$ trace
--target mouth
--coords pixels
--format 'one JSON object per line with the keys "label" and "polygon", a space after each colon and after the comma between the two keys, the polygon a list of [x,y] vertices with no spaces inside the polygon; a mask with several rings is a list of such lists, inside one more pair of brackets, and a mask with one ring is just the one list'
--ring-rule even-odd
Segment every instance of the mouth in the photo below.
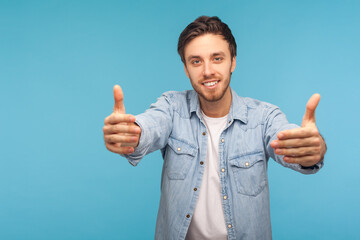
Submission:
{"label": "mouth", "polygon": [[204,82],[201,84],[207,88],[210,88],[211,89],[216,87],[219,82],[219,80],[214,80],[210,81]]}

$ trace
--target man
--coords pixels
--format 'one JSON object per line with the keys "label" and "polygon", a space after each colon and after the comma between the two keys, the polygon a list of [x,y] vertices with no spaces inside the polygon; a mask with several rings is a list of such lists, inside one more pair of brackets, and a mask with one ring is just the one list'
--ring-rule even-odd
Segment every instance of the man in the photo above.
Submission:
{"label": "man", "polygon": [[105,143],[108,150],[124,155],[132,165],[136,166],[145,155],[160,148],[164,160],[161,184],[161,196],[156,228],[155,239],[271,239],[271,233],[267,163],[270,157],[280,164],[305,174],[315,173],[322,167],[326,146],[316,127],[315,120],[315,110],[321,96],[314,94],[307,104],[301,128],[293,124],[289,124],[284,114],[275,106],[249,98],[241,98],[229,86],[231,75],[236,65],[236,42],[228,26],[218,18],[202,16],[186,27],[179,37],[178,48],[185,71],[195,91],[175,92],[166,92],[146,112],[135,117],[125,113],[122,89],[118,86],[114,87],[115,104],[113,113],[105,119],[104,134]]}

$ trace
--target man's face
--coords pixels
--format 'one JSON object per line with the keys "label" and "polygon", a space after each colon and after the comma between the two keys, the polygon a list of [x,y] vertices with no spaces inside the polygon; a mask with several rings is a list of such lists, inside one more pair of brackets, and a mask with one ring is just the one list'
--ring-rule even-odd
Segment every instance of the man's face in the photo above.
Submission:
{"label": "man's face", "polygon": [[212,34],[205,34],[191,40],[186,46],[184,50],[185,60],[185,64],[184,65],[186,74],[189,78],[194,89],[199,95],[201,102],[209,103],[221,100],[226,93],[230,93],[229,83],[230,83],[231,74],[234,70],[236,65],[236,60],[234,56],[232,60],[227,41],[222,38],[224,36]]}

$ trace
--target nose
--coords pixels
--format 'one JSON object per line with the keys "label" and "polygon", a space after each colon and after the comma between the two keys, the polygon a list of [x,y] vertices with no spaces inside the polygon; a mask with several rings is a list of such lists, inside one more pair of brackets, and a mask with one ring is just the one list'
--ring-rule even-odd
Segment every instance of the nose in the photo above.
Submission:
{"label": "nose", "polygon": [[214,69],[211,62],[205,62],[203,66],[204,66],[203,73],[203,74],[205,78],[213,76],[215,73]]}

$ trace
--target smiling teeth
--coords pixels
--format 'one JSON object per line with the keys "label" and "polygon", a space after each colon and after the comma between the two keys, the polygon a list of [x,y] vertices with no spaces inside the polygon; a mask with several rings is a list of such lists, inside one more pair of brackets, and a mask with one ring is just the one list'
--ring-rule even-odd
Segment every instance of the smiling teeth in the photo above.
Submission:
{"label": "smiling teeth", "polygon": [[204,83],[204,85],[210,87],[210,86],[214,86],[218,81],[213,81],[215,82],[210,82]]}

